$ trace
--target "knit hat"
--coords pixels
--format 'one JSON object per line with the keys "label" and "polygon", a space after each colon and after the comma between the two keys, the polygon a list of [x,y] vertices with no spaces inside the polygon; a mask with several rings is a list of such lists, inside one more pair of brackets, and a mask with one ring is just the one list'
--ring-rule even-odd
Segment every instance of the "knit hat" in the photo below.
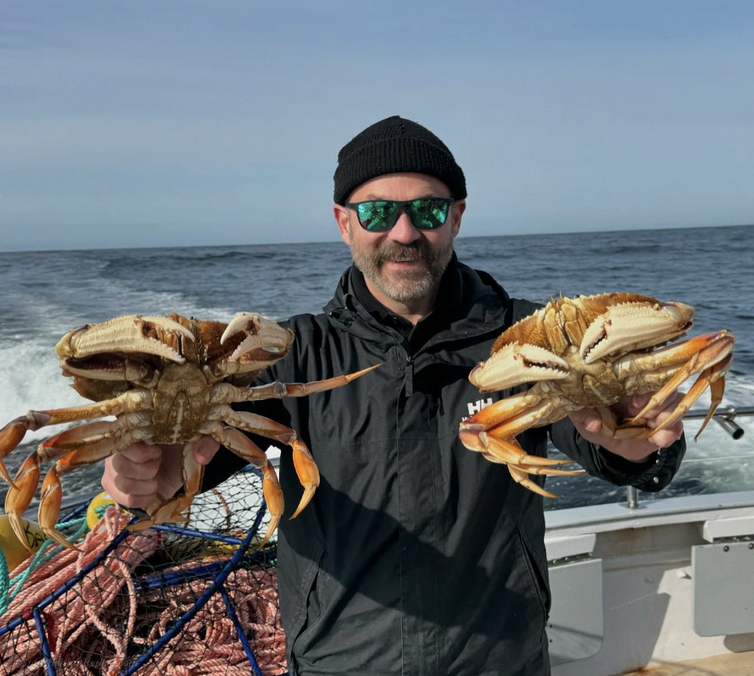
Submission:
{"label": "knit hat", "polygon": [[455,199],[464,199],[467,195],[464,173],[445,144],[430,131],[417,123],[397,116],[392,116],[372,125],[360,133],[342,148],[338,155],[338,164],[334,176],[334,200],[336,204],[344,205],[350,194],[358,187],[370,179],[387,174],[407,172],[425,174],[438,178],[446,184]]}

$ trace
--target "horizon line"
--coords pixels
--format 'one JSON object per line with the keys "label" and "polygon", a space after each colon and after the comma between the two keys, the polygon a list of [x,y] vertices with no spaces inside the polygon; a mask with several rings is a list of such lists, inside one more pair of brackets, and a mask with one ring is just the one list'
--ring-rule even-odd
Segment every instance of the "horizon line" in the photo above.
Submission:
{"label": "horizon line", "polygon": [[[341,241],[335,237],[329,240],[316,240],[288,242],[205,244],[175,245],[165,245],[153,246],[145,245],[110,247],[87,247],[48,249],[28,249],[24,248],[10,249],[0,249],[0,255],[11,253],[42,253],[98,251],[133,250],[187,249],[202,249],[240,247],[287,246],[306,244],[331,244]],[[489,235],[458,235],[459,238],[468,239],[500,238],[505,237],[539,237],[626,232],[631,233],[653,231],[705,229],[712,228],[741,228],[754,227],[754,223],[727,224],[692,226],[673,226],[651,227],[619,228],[600,230],[577,230],[528,233],[513,233]]]}

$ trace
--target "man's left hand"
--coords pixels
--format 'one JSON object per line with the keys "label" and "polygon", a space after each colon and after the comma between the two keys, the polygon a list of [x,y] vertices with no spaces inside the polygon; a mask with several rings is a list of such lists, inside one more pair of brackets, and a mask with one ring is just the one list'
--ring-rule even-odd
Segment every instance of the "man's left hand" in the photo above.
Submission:
{"label": "man's left hand", "polygon": [[[607,450],[630,461],[640,463],[657,450],[671,445],[682,437],[683,431],[683,420],[678,420],[671,425],[647,438],[636,438],[616,439],[605,434],[602,430],[602,421],[596,409],[587,408],[573,413],[569,416],[577,430],[585,439],[601,446]],[[646,426],[653,429],[662,424],[669,416],[683,397],[681,393],[677,392],[663,403],[661,407],[650,410],[646,416]],[[613,407],[619,420],[629,418],[639,413],[651,398],[652,393],[625,398]]]}

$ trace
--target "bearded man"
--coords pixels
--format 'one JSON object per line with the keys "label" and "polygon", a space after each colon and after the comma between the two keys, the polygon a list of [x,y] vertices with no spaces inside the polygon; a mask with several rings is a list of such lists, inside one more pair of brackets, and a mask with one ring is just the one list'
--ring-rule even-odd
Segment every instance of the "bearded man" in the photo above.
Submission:
{"label": "bearded man", "polygon": [[[299,399],[270,400],[245,407],[295,428],[314,455],[322,478],[311,504],[295,519],[281,523],[278,550],[279,594],[291,675],[544,676],[550,673],[545,630],[549,606],[542,497],[515,483],[507,470],[462,447],[457,427],[480,394],[467,380],[471,367],[488,357],[492,343],[508,326],[538,308],[534,303],[510,298],[491,276],[463,265],[455,256],[452,244],[460,229],[467,198],[465,175],[444,143],[425,127],[395,115],[368,127],[340,150],[334,184],[334,214],[341,236],[351,250],[354,264],[343,274],[334,296],[321,314],[295,316],[288,322],[297,338],[289,355],[266,372],[266,381],[305,382],[355,372],[381,362],[381,368],[341,388]],[[602,434],[599,416],[588,410],[552,425],[529,430],[517,438],[528,454],[545,455],[548,434],[557,447],[592,473],[612,482],[654,491],[666,485],[678,469],[685,448],[680,421],[646,440],[615,440]],[[108,461],[102,486],[124,506],[145,508],[159,495],[172,495],[182,484],[178,464],[159,448],[138,443]],[[197,460],[208,465],[204,488],[214,485],[239,467],[240,459],[214,444],[197,452]],[[301,493],[290,453],[282,455],[279,473],[287,504],[297,504]],[[625,404],[635,415],[648,399],[648,394]],[[667,411],[654,411],[648,426],[654,427],[667,417]],[[511,392],[491,394],[493,401]]]}

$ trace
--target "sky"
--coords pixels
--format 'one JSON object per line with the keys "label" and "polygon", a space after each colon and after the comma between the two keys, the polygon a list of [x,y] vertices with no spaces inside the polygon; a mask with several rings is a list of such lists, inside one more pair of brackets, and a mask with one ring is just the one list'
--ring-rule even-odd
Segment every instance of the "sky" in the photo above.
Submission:
{"label": "sky", "polygon": [[338,0],[203,0],[4,0],[0,9],[0,251],[336,241],[338,236],[332,214],[332,180],[338,149],[368,125],[396,113],[427,126],[449,146],[466,174],[469,196],[461,236],[474,236],[754,224],[754,3],[747,0],[552,0],[548,1]]}

